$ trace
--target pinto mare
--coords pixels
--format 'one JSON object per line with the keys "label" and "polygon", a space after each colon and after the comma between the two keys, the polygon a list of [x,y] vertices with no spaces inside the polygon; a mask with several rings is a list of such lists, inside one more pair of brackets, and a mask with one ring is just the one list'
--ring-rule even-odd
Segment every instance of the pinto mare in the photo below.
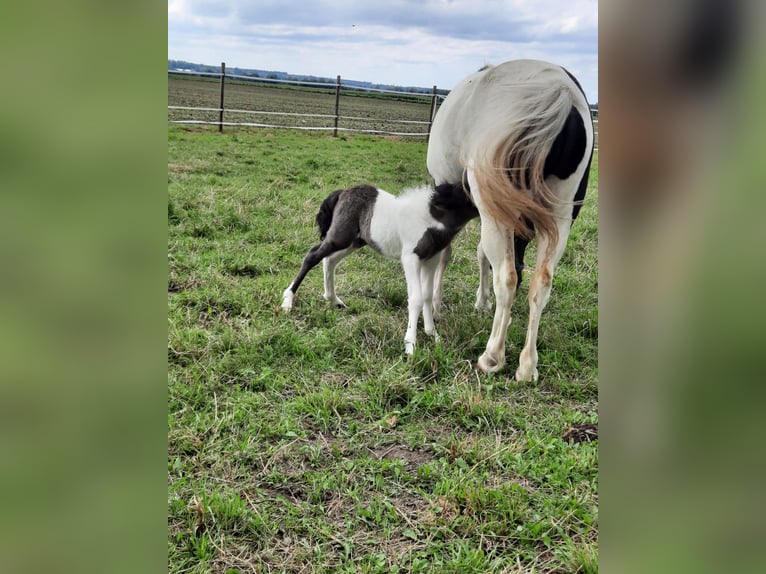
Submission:
{"label": "pinto mare", "polygon": [[345,306],[335,293],[334,271],[339,261],[355,250],[367,245],[386,257],[400,260],[404,269],[408,295],[408,324],[404,339],[406,354],[413,354],[415,345],[418,320],[422,310],[425,332],[438,340],[433,317],[434,274],[440,259],[440,254],[467,222],[479,214],[475,207],[463,190],[462,182],[408,189],[396,196],[368,185],[362,185],[334,192],[323,201],[315,219],[320,232],[321,242],[309,250],[296,277],[283,293],[282,309],[290,311],[297,290],[308,271],[322,261],[324,273],[324,298],[341,307]]}
{"label": "pinto mare", "polygon": [[[486,67],[464,79],[451,91],[436,114],[432,127],[427,155],[427,167],[436,184],[466,182],[481,219],[481,238],[477,250],[480,269],[480,282],[476,303],[477,309],[487,308],[489,264],[493,270],[493,282],[496,304],[492,329],[485,351],[478,360],[477,368],[491,373],[504,367],[506,334],[511,318],[510,311],[521,276],[524,250],[535,232],[539,242],[534,275],[529,286],[529,323],[515,376],[517,380],[538,380],[537,336],[541,314],[549,298],[554,270],[564,250],[572,222],[577,216],[586,191],[594,141],[593,127],[587,100],[577,80],[561,66],[534,60],[519,60]],[[435,299],[440,300],[440,278],[450,252],[445,250],[437,277]]]}

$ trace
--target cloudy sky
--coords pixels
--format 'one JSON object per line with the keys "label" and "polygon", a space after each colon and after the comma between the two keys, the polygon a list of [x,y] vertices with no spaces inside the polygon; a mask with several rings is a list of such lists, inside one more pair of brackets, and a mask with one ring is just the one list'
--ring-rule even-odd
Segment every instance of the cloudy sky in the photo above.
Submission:
{"label": "cloudy sky", "polygon": [[254,68],[329,77],[341,76],[350,79],[406,86],[451,88],[462,78],[485,64],[520,58],[544,59],[565,66],[581,81],[590,102],[598,101],[597,26],[598,0],[199,0],[168,0],[168,58],[213,65],[224,62],[231,67]]}

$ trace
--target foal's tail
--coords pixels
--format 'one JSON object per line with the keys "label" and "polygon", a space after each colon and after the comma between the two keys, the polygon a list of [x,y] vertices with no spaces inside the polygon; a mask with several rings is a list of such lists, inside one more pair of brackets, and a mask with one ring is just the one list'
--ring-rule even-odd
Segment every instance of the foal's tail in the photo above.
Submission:
{"label": "foal's tail", "polygon": [[319,229],[321,239],[324,240],[329,229],[332,223],[334,210],[340,195],[343,190],[336,190],[329,195],[322,203],[315,219],[316,224]]}
{"label": "foal's tail", "polygon": [[477,184],[477,190],[490,216],[529,239],[534,235],[534,229],[556,241],[558,234],[555,218],[551,208],[558,200],[545,182],[544,171],[546,160],[556,139],[568,120],[578,95],[575,87],[565,80],[551,82],[549,77],[545,82],[508,86],[506,106],[498,106],[498,113],[469,149],[470,161]]}

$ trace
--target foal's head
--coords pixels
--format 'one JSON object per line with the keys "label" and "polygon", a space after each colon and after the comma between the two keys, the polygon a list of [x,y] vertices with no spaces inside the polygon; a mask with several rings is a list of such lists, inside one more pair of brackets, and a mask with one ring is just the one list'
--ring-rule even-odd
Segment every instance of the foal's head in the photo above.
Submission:
{"label": "foal's head", "polygon": [[467,190],[462,183],[452,184],[448,183],[436,186],[430,205],[430,212],[433,217],[449,228],[456,228],[461,227],[470,220],[478,216],[478,211],[472,201]]}

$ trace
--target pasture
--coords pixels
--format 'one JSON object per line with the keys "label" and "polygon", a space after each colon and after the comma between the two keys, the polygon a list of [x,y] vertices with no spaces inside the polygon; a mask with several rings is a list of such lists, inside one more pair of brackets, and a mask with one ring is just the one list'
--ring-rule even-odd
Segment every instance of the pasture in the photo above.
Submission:
{"label": "pasture", "polygon": [[[416,355],[406,360],[402,349],[407,295],[401,266],[364,249],[346,258],[337,269],[337,293],[349,308],[333,309],[322,297],[321,267],[308,274],[288,315],[279,310],[282,292],[297,272],[307,249],[319,239],[313,220],[322,199],[333,190],[366,181],[396,194],[405,186],[427,181],[425,142],[357,135],[332,136],[290,131],[192,129],[169,127],[168,150],[168,571],[180,572],[597,572],[598,446],[584,429],[597,423],[597,246],[598,154],[594,158],[586,203],[573,228],[539,332],[539,383],[516,383],[512,378],[526,330],[528,273],[518,293],[508,337],[508,365],[498,374],[484,375],[472,368],[485,346],[493,316],[473,311],[478,275],[475,254],[479,221],[471,222],[453,244],[453,260],[446,272],[439,345],[419,331]],[[528,265],[534,265],[534,242],[525,256]]]}

